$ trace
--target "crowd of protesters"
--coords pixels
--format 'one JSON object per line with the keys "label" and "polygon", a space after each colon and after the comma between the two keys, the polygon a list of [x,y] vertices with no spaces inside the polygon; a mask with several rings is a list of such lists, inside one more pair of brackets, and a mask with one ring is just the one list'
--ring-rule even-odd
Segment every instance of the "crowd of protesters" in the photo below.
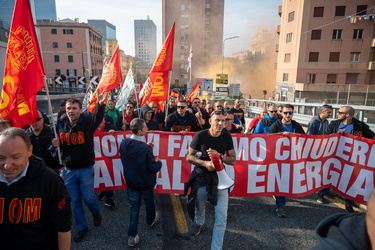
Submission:
{"label": "crowd of protesters", "polygon": [[[153,189],[156,184],[156,174],[161,168],[160,159],[154,159],[152,152],[153,143],[146,143],[144,136],[147,131],[164,131],[177,132],[183,135],[187,132],[197,132],[190,146],[187,161],[195,165],[189,180],[191,191],[196,200],[193,206],[194,219],[193,236],[204,232],[204,208],[208,199],[215,207],[215,225],[212,238],[212,249],[222,249],[229,198],[229,190],[217,191],[217,182],[212,182],[217,176],[211,161],[212,157],[219,156],[222,162],[232,165],[235,163],[235,154],[230,134],[235,133],[251,134],[270,133],[281,133],[285,136],[294,133],[321,135],[345,132],[351,134],[375,140],[375,135],[368,125],[354,118],[355,110],[350,106],[342,106],[338,111],[337,120],[328,121],[334,109],[329,105],[322,105],[320,114],[311,119],[306,132],[299,123],[293,120],[294,110],[293,105],[287,104],[276,106],[271,104],[261,109],[259,116],[253,119],[247,127],[241,100],[236,99],[232,108],[226,100],[223,104],[219,101],[212,103],[204,99],[196,98],[190,102],[185,98],[178,99],[171,96],[167,103],[165,110],[161,110],[155,101],[141,107],[134,101],[129,101],[121,112],[116,108],[116,100],[110,100],[105,104],[105,93],[100,93],[95,111],[91,114],[83,110],[81,102],[75,98],[62,102],[56,125],[57,131],[57,139],[46,115],[40,112],[35,124],[30,125],[26,130],[29,139],[25,139],[21,131],[10,131],[11,124],[8,120],[0,119],[0,157],[7,157],[10,152],[2,147],[2,137],[5,142],[17,139],[16,150],[21,150],[25,159],[18,175],[9,177],[4,162],[0,166],[0,184],[10,186],[25,185],[20,179],[24,176],[28,177],[27,168],[34,169],[36,164],[52,170],[45,175],[55,174],[57,179],[62,178],[65,187],[57,193],[66,203],[61,219],[53,229],[58,237],[50,245],[58,245],[62,248],[71,246],[62,244],[60,240],[70,238],[70,214],[66,212],[70,207],[73,212],[77,230],[72,240],[79,242],[83,240],[88,231],[88,225],[82,201],[84,202],[92,215],[93,225],[101,226],[102,216],[98,201],[105,200],[105,207],[114,208],[113,191],[103,191],[97,198],[94,192],[94,158],[93,137],[95,132],[111,132],[128,130],[132,132],[132,136],[121,143],[120,152],[125,178],[128,188],[127,194],[131,209],[128,237],[128,246],[135,246],[139,241],[137,226],[141,201],[143,197],[146,206],[148,227],[152,227],[157,221],[159,216],[154,203]],[[276,215],[281,218],[287,217],[284,209],[286,197],[276,196]],[[330,190],[326,188],[318,192],[317,203],[325,203]],[[42,238],[51,233],[51,225],[40,224],[40,237]],[[29,242],[19,241],[20,246],[39,247],[41,241],[31,240]],[[346,199],[346,211],[354,214],[354,202]],[[26,232],[30,232],[30,225],[19,225]],[[0,225],[0,233],[13,222],[9,221],[5,226]],[[37,160],[41,158],[45,161],[43,165]],[[206,187],[215,191],[206,192]],[[9,206],[11,202],[7,201],[4,206]],[[201,176],[198,182],[192,181]],[[201,150],[204,155],[197,155]],[[50,207],[52,212],[57,207]],[[23,139],[18,141],[18,137]]]}

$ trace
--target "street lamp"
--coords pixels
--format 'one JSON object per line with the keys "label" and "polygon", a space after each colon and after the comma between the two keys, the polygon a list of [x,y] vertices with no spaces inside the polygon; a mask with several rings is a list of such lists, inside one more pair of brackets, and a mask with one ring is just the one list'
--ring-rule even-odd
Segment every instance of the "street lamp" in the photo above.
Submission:
{"label": "street lamp", "polygon": [[230,37],[223,40],[222,53],[222,73],[223,75],[224,61],[224,55],[225,41],[231,39],[239,38],[239,36],[232,36],[234,37]]}

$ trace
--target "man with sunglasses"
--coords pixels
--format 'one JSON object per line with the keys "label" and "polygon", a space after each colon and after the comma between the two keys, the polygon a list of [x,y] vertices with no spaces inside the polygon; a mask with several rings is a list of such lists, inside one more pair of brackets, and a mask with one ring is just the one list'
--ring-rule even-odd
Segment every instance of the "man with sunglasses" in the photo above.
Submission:
{"label": "man with sunglasses", "polygon": [[122,124],[123,122],[122,129],[125,130],[130,130],[130,123],[133,119],[138,117],[136,113],[134,111],[134,104],[132,102],[128,102],[126,105],[126,109],[123,116],[123,119]]}
{"label": "man with sunglasses", "polygon": [[[287,136],[291,133],[298,133],[305,134],[305,132],[300,124],[298,123],[294,120],[292,120],[294,111],[294,106],[289,104],[284,104],[282,110],[282,119],[277,119],[269,128],[268,132],[271,133],[282,133],[286,136]],[[284,212],[283,208],[286,204],[284,196],[275,196],[276,202],[276,212],[277,216],[281,218],[285,218],[286,216],[285,212]]]}
{"label": "man with sunglasses", "polygon": [[[193,113],[196,117],[198,119],[199,125],[202,125],[204,129],[205,128],[208,128],[209,120],[210,116],[204,109],[200,107],[201,102],[199,98],[194,98],[192,103],[191,104],[191,109]],[[202,123],[203,121],[203,125]]]}
{"label": "man with sunglasses", "polygon": [[[375,133],[371,130],[367,124],[353,117],[355,114],[355,109],[350,106],[342,106],[337,113],[337,120],[332,120],[323,134],[328,134],[339,133],[341,134],[345,132],[351,134],[355,136],[364,137],[370,139],[375,139]],[[346,211],[350,213],[354,213],[355,212],[353,208],[354,202],[348,199],[345,199],[346,202],[345,207]]]}
{"label": "man with sunglasses", "polygon": [[244,130],[246,125],[244,113],[243,109],[241,107],[241,101],[240,99],[236,99],[234,102],[234,107],[229,110],[232,111],[234,115],[234,122],[235,126],[239,129],[241,129],[241,126]]}
{"label": "man with sunglasses", "polygon": [[40,111],[38,111],[39,117],[40,118],[36,118],[36,122],[26,129],[26,133],[29,135],[31,143],[33,146],[33,155],[37,156],[43,159],[48,167],[52,168],[56,173],[59,173],[60,164],[53,156],[51,151],[55,149],[52,145],[52,140],[54,137],[52,129],[49,125],[44,123],[43,117]]}
{"label": "man with sunglasses", "polygon": [[260,120],[255,128],[253,133],[256,134],[268,133],[269,127],[278,119],[277,112],[277,108],[274,106],[272,105],[268,107],[268,111],[261,120]]}
{"label": "man with sunglasses", "polygon": [[183,133],[189,131],[198,131],[202,129],[203,128],[198,125],[198,121],[196,117],[191,113],[187,111],[188,105],[188,101],[183,99],[184,100],[179,100],[177,104],[177,110],[169,115],[167,117],[164,130],[166,131],[179,132]]}
{"label": "man with sunglasses", "polygon": [[233,123],[234,121],[234,115],[231,111],[227,111],[226,113],[225,126],[224,130],[230,133],[241,133],[242,131],[241,127],[239,130]]}
{"label": "man with sunglasses", "polygon": [[222,111],[223,109],[223,104],[222,106],[221,102],[215,102],[214,105],[214,110],[216,111],[217,110]]}
{"label": "man with sunglasses", "polygon": [[195,165],[186,187],[191,187],[191,192],[189,196],[193,201],[191,206],[195,215],[190,217],[195,221],[192,235],[198,235],[203,231],[205,220],[205,208],[207,199],[215,208],[215,220],[212,237],[211,249],[223,249],[223,242],[227,219],[227,213],[229,201],[229,189],[225,189],[219,190],[217,187],[219,179],[211,160],[212,156],[220,157],[222,162],[229,165],[234,165],[236,161],[236,157],[232,139],[230,134],[224,131],[226,113],[220,110],[212,112],[210,120],[211,128],[197,132],[190,145],[186,160],[190,163]]}

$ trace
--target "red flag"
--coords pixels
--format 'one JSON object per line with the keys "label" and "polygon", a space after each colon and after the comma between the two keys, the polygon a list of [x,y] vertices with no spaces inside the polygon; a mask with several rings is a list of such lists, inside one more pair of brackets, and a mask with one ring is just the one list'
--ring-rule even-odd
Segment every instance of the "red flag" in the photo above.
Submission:
{"label": "red flag", "polygon": [[[110,95],[109,91],[110,92],[113,89],[119,86],[122,81],[122,75],[120,62],[119,47],[120,46],[118,46],[104,71],[97,88],[96,89],[92,97],[88,106],[88,111],[92,113],[95,109],[96,104],[98,101],[98,94],[104,92],[102,91],[107,90]],[[108,98],[109,95],[106,97]]]}
{"label": "red flag", "polygon": [[178,89],[172,89],[170,95],[171,96],[176,97],[177,101],[181,100],[180,99],[180,93]]}
{"label": "red flag", "polygon": [[168,99],[169,85],[168,81],[169,77],[169,72],[172,68],[173,53],[174,43],[175,23],[174,23],[163,45],[162,49],[159,54],[149,74],[149,83],[148,90],[145,94],[142,100],[141,106],[146,105],[153,101],[157,102],[158,108],[162,111],[164,111],[164,107],[163,103]]}
{"label": "red flag", "polygon": [[43,79],[45,75],[38,42],[32,17],[30,5],[28,0],[16,0],[12,21],[6,54],[4,76],[1,98],[0,111],[0,117],[11,120],[13,126],[22,127],[36,122],[35,118],[39,117],[37,112],[36,99],[36,95],[44,86],[44,81]]}
{"label": "red flag", "polygon": [[198,97],[199,89],[199,81],[197,80],[195,85],[189,96],[189,101],[192,103],[194,99]]}

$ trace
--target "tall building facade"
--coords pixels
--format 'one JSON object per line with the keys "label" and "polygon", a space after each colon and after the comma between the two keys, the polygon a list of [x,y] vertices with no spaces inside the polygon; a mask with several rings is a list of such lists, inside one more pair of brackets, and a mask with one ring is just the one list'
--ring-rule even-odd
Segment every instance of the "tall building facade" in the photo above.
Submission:
{"label": "tall building facade", "polygon": [[46,75],[52,85],[56,84],[52,80],[58,76],[64,76],[71,86],[78,86],[78,80],[82,77],[86,78],[95,76],[100,77],[102,73],[103,62],[102,51],[102,37],[100,33],[89,25],[85,23],[79,23],[69,19],[59,22],[38,22],[36,28],[40,35],[40,46]]}
{"label": "tall building facade", "polygon": [[190,73],[187,72],[189,51],[191,45],[193,53],[193,58],[191,72],[191,82],[197,77],[210,78],[215,78],[215,73],[221,72],[213,72],[209,76],[207,69],[211,64],[220,62],[222,57],[223,30],[224,16],[224,0],[162,0],[162,31],[163,41],[165,40],[174,22],[176,22],[173,63],[172,76],[171,82],[181,86],[188,83],[190,79]]}
{"label": "tall building facade", "polygon": [[282,20],[278,29],[279,36],[276,83],[275,94],[276,99],[284,101],[321,102],[344,104],[364,105],[369,100],[375,100],[375,62],[374,5],[374,0],[338,0],[334,1],[314,0],[284,0],[279,8],[279,14]]}
{"label": "tall building facade", "polygon": [[157,49],[157,45],[156,26],[154,22],[147,16],[147,20],[134,20],[134,26],[135,48],[135,56],[150,65],[152,65],[156,59]]}
{"label": "tall building facade", "polygon": [[102,36],[102,46],[105,47],[106,45],[106,40],[117,40],[116,35],[116,26],[115,26],[107,21],[106,20],[98,19],[89,19],[88,22],[88,24],[98,31],[99,31]]}

